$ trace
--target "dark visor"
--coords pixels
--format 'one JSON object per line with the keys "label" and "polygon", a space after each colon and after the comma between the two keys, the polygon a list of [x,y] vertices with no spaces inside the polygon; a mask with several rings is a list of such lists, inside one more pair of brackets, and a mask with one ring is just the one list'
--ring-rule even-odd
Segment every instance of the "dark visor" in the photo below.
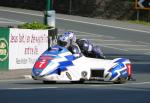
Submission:
{"label": "dark visor", "polygon": [[58,45],[62,46],[66,46],[67,44],[68,43],[64,41],[60,41],[59,40]]}

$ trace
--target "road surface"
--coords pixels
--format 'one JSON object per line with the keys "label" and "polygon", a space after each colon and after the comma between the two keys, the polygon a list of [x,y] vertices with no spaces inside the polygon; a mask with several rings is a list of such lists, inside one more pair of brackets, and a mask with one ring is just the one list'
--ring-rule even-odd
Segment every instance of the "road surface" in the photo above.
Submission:
{"label": "road surface", "polygon": [[[9,102],[17,103],[24,103],[31,102],[35,103],[48,102],[78,103],[76,102],[89,103],[101,102],[105,103],[116,102],[127,103],[125,102],[132,103],[149,103],[150,91],[150,38],[150,30],[148,26],[137,25],[124,22],[110,20],[106,20],[87,18],[75,16],[71,16],[58,14],[56,16],[56,26],[59,30],[59,34],[63,33],[64,31],[69,30],[73,31],[77,34],[78,38],[87,38],[91,40],[95,45],[100,45],[104,53],[108,59],[112,59],[118,57],[125,57],[130,59],[133,65],[133,76],[137,81],[130,81],[124,84],[116,85],[111,83],[99,82],[87,82],[84,84],[76,84],[64,83],[50,84],[46,85],[39,81],[30,80],[26,79],[14,80],[0,80],[0,103],[11,103]],[[25,10],[0,7],[0,26],[6,26],[10,25],[15,26],[22,23],[27,22],[37,21],[42,22],[43,20],[43,13],[38,11]]]}

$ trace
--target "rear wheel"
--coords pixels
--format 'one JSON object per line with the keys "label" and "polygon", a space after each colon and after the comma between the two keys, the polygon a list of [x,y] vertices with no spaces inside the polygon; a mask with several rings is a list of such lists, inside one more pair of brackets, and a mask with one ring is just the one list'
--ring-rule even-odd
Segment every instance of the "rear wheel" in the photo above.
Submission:
{"label": "rear wheel", "polygon": [[114,81],[114,84],[121,84],[126,83],[127,79],[128,78],[118,78],[118,80]]}
{"label": "rear wheel", "polygon": [[55,81],[43,81],[44,84],[55,84],[57,82]]}

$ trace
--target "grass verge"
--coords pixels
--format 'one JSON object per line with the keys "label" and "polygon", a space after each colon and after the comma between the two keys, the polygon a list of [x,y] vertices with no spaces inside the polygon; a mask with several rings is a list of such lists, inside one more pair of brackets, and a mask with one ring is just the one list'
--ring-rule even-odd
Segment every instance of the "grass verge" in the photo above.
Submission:
{"label": "grass verge", "polygon": [[143,21],[135,20],[133,21],[128,21],[131,23],[140,24],[148,26],[150,26],[150,22]]}

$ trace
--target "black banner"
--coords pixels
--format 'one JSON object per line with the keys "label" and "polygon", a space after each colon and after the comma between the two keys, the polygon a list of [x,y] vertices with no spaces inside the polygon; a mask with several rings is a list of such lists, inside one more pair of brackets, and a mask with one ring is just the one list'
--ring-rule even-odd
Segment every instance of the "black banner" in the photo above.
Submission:
{"label": "black banner", "polygon": [[137,9],[141,9],[150,10],[150,0],[136,0],[135,3],[135,8]]}

